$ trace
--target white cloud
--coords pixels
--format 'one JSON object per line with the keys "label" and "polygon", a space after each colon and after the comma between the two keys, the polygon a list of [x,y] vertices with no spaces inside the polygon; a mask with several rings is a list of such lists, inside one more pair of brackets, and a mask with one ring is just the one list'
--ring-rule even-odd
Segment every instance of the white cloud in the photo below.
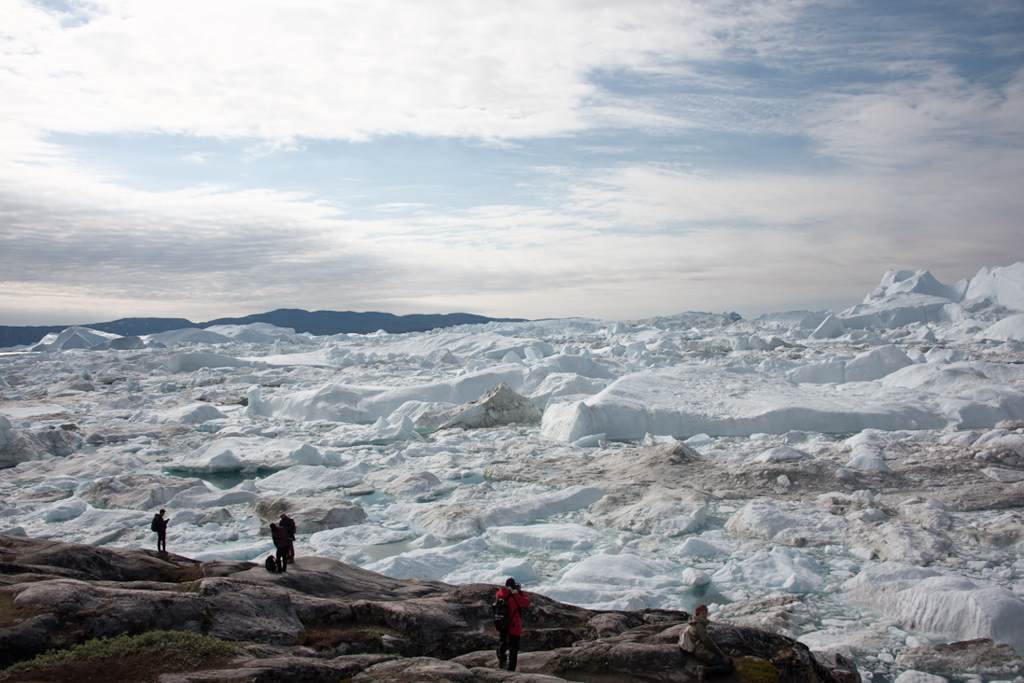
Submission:
{"label": "white cloud", "polygon": [[[405,312],[464,310],[502,316],[582,315],[628,317],[809,298],[860,298],[888,267],[930,268],[950,282],[1022,253],[1020,178],[1023,173],[1024,71],[973,81],[944,62],[946,28],[876,30],[871,16],[855,17],[870,36],[859,41],[840,20],[819,29],[806,18],[856,7],[800,2],[540,2],[205,2],[149,3],[112,0],[63,14],[20,0],[0,4],[0,307],[26,321],[33,311],[80,311],[77,322],[129,315],[188,315],[197,320],[287,306]],[[230,175],[178,191],[156,192],[126,188],[119,168],[73,160],[67,149],[44,141],[51,132],[86,135],[145,133],[246,140],[238,168],[290,150],[299,158],[320,140],[370,141],[383,136],[454,137],[519,159],[515,178],[530,187],[538,206],[480,199],[470,210],[443,210],[428,197],[370,192],[362,214],[311,191],[239,190]],[[758,143],[789,136],[804,141],[826,171],[793,170],[781,164],[756,172],[742,158],[722,163],[701,133],[707,130]],[[608,129],[664,138],[679,154],[652,155],[653,144],[631,146],[629,137],[591,138],[579,146],[620,155],[611,166],[582,168],[551,154],[527,170],[530,139],[566,138]],[[198,150],[177,156],[203,169],[228,164],[226,154]],[[816,71],[864,71],[866,78],[815,82]],[[993,51],[1017,55],[1004,39]]]}
{"label": "white cloud", "polygon": [[23,0],[8,4],[0,18],[8,36],[0,55],[7,68],[0,77],[6,96],[5,115],[31,121],[42,129],[72,132],[156,131],[227,137],[364,139],[368,136],[398,133],[496,138],[560,134],[584,127],[580,111],[597,92],[587,77],[594,70],[613,68],[657,73],[674,67],[682,59],[711,59],[723,49],[716,34],[755,17],[712,13],[704,3],[543,2],[539,0],[489,3],[382,0],[375,2],[204,2],[185,0],[171,4],[110,0],[90,11],[88,23],[62,29],[62,16]]}

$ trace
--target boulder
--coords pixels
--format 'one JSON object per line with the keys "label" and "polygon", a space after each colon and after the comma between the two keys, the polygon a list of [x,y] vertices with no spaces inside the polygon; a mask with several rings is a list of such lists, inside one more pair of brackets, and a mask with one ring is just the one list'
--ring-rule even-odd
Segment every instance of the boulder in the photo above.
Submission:
{"label": "boulder", "polygon": [[71,624],[85,638],[113,637],[124,633],[135,634],[150,630],[182,630],[202,634],[207,602],[194,593],[108,588],[73,579],[52,579],[44,581],[19,584],[11,588],[15,604],[20,607],[52,612]]}
{"label": "boulder", "polygon": [[7,628],[0,629],[0,669],[5,668],[18,661],[40,655],[50,649],[53,637],[60,629],[60,622],[53,614],[45,614],[30,618]]}
{"label": "boulder", "polygon": [[134,548],[99,548],[84,544],[76,544],[12,536],[1,536],[0,543],[5,562],[30,568],[42,573],[53,574],[88,580],[113,581],[156,581],[182,566],[196,566],[196,562],[174,555],[161,555],[153,551]]}
{"label": "boulder", "polygon": [[244,662],[236,668],[167,674],[160,677],[161,683],[232,683],[238,681],[247,681],[253,683],[336,683],[340,680],[350,680],[353,675],[380,662],[394,659],[394,655],[370,654],[342,656],[327,660],[307,657],[285,656],[252,659]]}
{"label": "boulder", "polygon": [[427,657],[405,658],[380,663],[370,667],[353,677],[353,683],[369,683],[376,682],[401,683],[406,681],[413,683],[420,681],[444,681],[452,683],[474,683],[478,680],[472,671],[459,663],[439,660]]}
{"label": "boulder", "polygon": [[256,586],[233,578],[211,578],[202,580],[200,595],[210,606],[212,619],[208,634],[225,640],[258,642],[279,645],[292,645],[303,628],[290,597],[290,591],[272,586]]}

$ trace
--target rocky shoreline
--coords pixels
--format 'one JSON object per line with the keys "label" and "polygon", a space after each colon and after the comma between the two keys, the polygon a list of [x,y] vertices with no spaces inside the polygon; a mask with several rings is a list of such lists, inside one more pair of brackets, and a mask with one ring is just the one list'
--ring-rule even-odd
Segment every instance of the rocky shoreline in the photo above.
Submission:
{"label": "rocky shoreline", "polygon": [[[584,609],[536,595],[528,614],[518,672],[499,671],[495,654],[496,636],[488,620],[495,587],[485,584],[454,586],[435,581],[394,579],[331,559],[301,556],[287,573],[274,575],[252,562],[203,561],[141,549],[106,548],[13,536],[0,536],[0,667],[91,639],[159,630],[196,632],[228,641],[253,643],[226,668],[162,675],[162,683],[233,681],[458,681],[462,682],[657,681],[685,683],[696,680],[696,663],[675,644],[688,614],[669,610],[597,611]],[[712,623],[711,636],[742,665],[733,680],[756,680],[767,671],[777,672],[779,682],[860,683],[855,665],[845,658],[814,653],[798,641],[757,629]]]}

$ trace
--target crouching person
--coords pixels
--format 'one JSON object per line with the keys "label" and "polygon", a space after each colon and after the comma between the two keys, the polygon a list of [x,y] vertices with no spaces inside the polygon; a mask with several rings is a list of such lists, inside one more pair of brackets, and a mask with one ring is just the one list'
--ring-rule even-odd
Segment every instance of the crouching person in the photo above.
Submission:
{"label": "crouching person", "polygon": [[701,664],[698,668],[698,681],[702,683],[706,679],[730,674],[733,670],[733,660],[725,654],[707,633],[708,617],[708,606],[701,604],[695,610],[694,615],[690,617],[687,628],[681,635],[679,644],[682,649],[692,654]]}

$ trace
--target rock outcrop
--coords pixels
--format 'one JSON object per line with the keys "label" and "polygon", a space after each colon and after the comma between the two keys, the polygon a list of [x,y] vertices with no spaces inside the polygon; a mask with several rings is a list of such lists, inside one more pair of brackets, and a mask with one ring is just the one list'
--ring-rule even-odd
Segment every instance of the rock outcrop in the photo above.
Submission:
{"label": "rock outcrop", "polygon": [[[346,678],[363,682],[442,680],[446,681],[548,683],[567,680],[688,682],[696,680],[696,662],[676,645],[688,614],[663,610],[595,612],[534,594],[523,637],[518,672],[499,671],[494,651],[497,639],[490,622],[490,605],[496,587],[485,584],[454,586],[435,581],[395,579],[327,558],[299,557],[286,574],[269,573],[252,562],[216,561],[201,563],[179,556],[127,548],[106,548],[0,535],[0,667],[88,639],[158,630],[201,632],[224,640],[257,643],[250,656],[235,659],[228,668],[163,675],[163,683],[197,683],[233,680],[270,681],[335,681]],[[710,633],[738,663],[741,681],[744,669],[777,672],[779,682],[860,683],[855,665],[839,657],[824,658],[792,639],[751,628],[712,623]]]}

